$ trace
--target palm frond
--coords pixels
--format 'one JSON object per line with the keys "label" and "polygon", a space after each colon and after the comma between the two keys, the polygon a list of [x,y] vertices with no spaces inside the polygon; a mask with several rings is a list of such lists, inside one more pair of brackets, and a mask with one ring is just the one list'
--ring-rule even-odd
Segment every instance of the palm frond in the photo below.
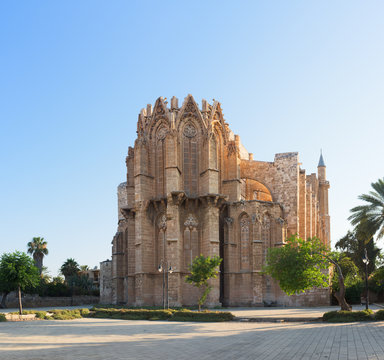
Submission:
{"label": "palm frond", "polygon": [[384,200],[384,179],[378,179],[378,181],[374,183],[371,183],[372,188],[380,195],[383,200]]}
{"label": "palm frond", "polygon": [[363,194],[358,197],[359,199],[367,202],[371,204],[371,205],[380,206],[384,206],[384,205],[381,199],[379,199],[376,197],[372,195],[372,193],[368,194]]}

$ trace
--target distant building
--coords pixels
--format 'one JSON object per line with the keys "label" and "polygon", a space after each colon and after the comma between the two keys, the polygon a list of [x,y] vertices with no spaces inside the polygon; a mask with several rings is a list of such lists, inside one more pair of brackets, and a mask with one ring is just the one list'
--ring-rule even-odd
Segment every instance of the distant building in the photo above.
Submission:
{"label": "distant building", "polygon": [[99,281],[100,281],[99,285],[100,291],[100,303],[105,304],[111,304],[113,300],[112,297],[112,262],[111,260],[107,260],[100,263],[100,276]]}
{"label": "distant building", "polygon": [[[328,212],[328,194],[329,184],[326,178],[326,169],[322,155],[318,167],[318,174],[306,175],[295,152],[276,154],[273,162],[258,161],[242,146],[239,135],[234,135],[224,119],[220,103],[215,101],[211,104],[204,100],[200,109],[192,96],[188,95],[180,108],[176,97],[171,98],[170,107],[163,98],[158,98],[153,108],[149,105],[139,113],[137,128],[137,137],[134,148],[130,147],[126,158],[127,181],[118,186],[118,229],[113,241],[112,253],[110,297],[101,295],[115,303],[124,303],[132,305],[162,305],[163,275],[157,270],[165,261],[175,270],[169,276],[169,293],[170,305],[190,305],[198,303],[199,290],[184,281],[191,262],[197,255],[219,255],[223,260],[218,278],[212,281],[213,289],[207,301],[209,305],[243,305],[254,306],[273,303],[289,305],[329,305],[329,289],[313,290],[299,296],[287,297],[271,278],[262,274],[267,248],[281,246],[289,235],[297,233],[303,238],[318,236],[325,244],[330,245],[330,220]],[[256,125],[248,130],[255,134],[255,145],[260,137],[268,135],[273,142],[273,134],[263,134],[261,125]]]}
{"label": "distant building", "polygon": [[100,268],[99,270],[96,266],[92,269],[90,269],[86,271],[86,273],[88,277],[92,282],[93,286],[99,288],[100,282],[99,278],[100,276]]}

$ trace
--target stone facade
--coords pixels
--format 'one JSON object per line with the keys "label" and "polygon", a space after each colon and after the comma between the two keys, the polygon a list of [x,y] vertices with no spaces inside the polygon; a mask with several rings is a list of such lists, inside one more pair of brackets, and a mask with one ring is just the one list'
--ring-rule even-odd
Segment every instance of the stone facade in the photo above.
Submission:
{"label": "stone facade", "polygon": [[100,262],[100,275],[99,279],[100,297],[100,303],[105,304],[111,304],[112,302],[112,261],[110,260],[105,260],[107,261]]}
{"label": "stone facade", "polygon": [[204,100],[200,109],[192,96],[188,95],[180,108],[176,97],[171,98],[170,106],[164,98],[157,99],[153,108],[149,105],[139,113],[137,127],[137,137],[134,148],[130,147],[126,158],[127,180],[118,186],[118,230],[112,241],[112,287],[110,298],[113,303],[123,303],[131,305],[161,305],[163,300],[163,274],[158,271],[164,265],[172,267],[173,271],[169,276],[169,302],[171,306],[191,305],[196,304],[200,291],[184,281],[191,261],[199,254],[220,256],[223,260],[218,278],[211,281],[213,288],[207,300],[208,305],[255,306],[272,303],[291,305],[329,305],[329,294],[327,289],[318,289],[299,296],[287,297],[272,279],[262,274],[267,248],[282,246],[289,235],[297,233],[302,237],[319,236],[325,244],[330,245],[330,224],[328,210],[328,192],[329,184],[326,179],[325,166],[321,156],[317,174],[308,175],[300,167],[298,153],[288,153],[276,154],[273,162],[255,161],[241,143],[239,136],[233,134],[223,117],[220,103],[215,101],[211,104]]}

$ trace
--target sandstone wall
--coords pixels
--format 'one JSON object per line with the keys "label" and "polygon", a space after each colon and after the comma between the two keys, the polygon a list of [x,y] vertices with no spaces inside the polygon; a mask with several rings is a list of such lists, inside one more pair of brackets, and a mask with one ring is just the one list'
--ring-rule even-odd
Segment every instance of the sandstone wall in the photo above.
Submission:
{"label": "sandstone wall", "polygon": [[112,284],[112,261],[108,260],[107,261],[101,262],[100,265],[100,303],[105,304],[111,304],[113,300],[113,296],[112,291],[113,291]]}

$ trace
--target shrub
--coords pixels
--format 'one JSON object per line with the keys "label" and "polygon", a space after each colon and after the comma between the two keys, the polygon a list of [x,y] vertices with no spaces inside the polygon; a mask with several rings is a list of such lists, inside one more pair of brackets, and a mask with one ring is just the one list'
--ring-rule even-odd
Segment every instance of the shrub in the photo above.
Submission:
{"label": "shrub", "polygon": [[346,301],[350,304],[360,304],[361,302],[361,295],[363,291],[364,286],[362,281],[359,281],[346,287],[346,291],[345,295]]}
{"label": "shrub", "polygon": [[374,319],[379,321],[384,320],[384,310],[379,310],[375,313],[374,317],[376,318]]}
{"label": "shrub", "polygon": [[37,311],[35,312],[36,318],[41,319],[46,319],[47,317],[47,315],[45,311]]}
{"label": "shrub", "polygon": [[373,272],[370,277],[369,280],[369,289],[378,295],[379,299],[383,299],[384,291],[384,267],[381,267]]}
{"label": "shrub", "polygon": [[40,280],[40,283],[36,286],[32,287],[32,286],[26,288],[24,293],[33,294],[37,294],[42,297],[68,297],[74,295],[89,295],[98,296],[100,295],[99,288],[93,286],[92,281],[85,275],[75,275],[67,278],[67,282],[62,282],[60,278],[55,278],[50,282],[45,282],[44,280]]}
{"label": "shrub", "polygon": [[[44,317],[46,313],[45,311],[26,310],[25,310],[23,310],[22,313],[22,315],[26,315],[35,314],[37,319],[38,318],[44,319]],[[18,310],[17,312],[12,312],[9,314],[15,315],[19,315],[19,314]]]}
{"label": "shrub", "polygon": [[37,294],[42,297],[56,297],[71,296],[71,290],[65,283],[61,283],[56,281],[49,282],[47,283],[43,281],[40,281],[39,285],[35,287],[30,287],[25,290],[25,293],[32,294]]}
{"label": "shrub", "polygon": [[107,318],[129,320],[158,320],[181,321],[217,322],[220,321],[231,321],[234,317],[231,313],[227,312],[212,311],[194,312],[186,309],[178,310],[168,309],[170,310],[162,310],[138,309],[100,308],[94,307],[89,317],[102,318]]}
{"label": "shrub", "polygon": [[182,310],[180,311],[175,311],[173,314],[172,321],[186,321],[209,322],[215,322],[232,321],[234,318],[233,314],[229,312],[225,312],[215,311],[216,312],[209,311],[195,312],[187,310]]}
{"label": "shrub", "polygon": [[5,315],[6,314],[0,313],[0,322],[4,322],[7,321]]}
{"label": "shrub", "polygon": [[87,308],[82,308],[84,309],[80,309],[80,314],[82,317],[86,317],[90,314],[90,310]]}
{"label": "shrub", "polygon": [[[90,311],[86,308],[82,308],[84,309],[62,310],[51,310],[48,312],[44,311],[28,310],[24,310],[22,314],[24,315],[31,314],[35,314],[37,319],[54,320],[67,320],[76,319],[89,316]],[[18,314],[18,312],[14,312],[10,314]]]}
{"label": "shrub", "polygon": [[80,310],[81,309],[76,309],[72,310],[55,310],[49,311],[50,314],[45,317],[45,319],[64,320],[68,320],[77,319],[82,317]]}
{"label": "shrub", "polygon": [[339,322],[348,322],[365,321],[369,321],[374,320],[374,316],[372,316],[373,312],[372,310],[368,309],[369,310],[357,311],[333,311],[323,314],[323,321],[334,323]]}
{"label": "shrub", "polygon": [[169,319],[172,315],[172,310],[158,310],[136,309],[114,309],[110,308],[106,309],[100,308],[96,308],[91,316],[98,318],[108,318],[130,320],[151,320],[155,319],[160,320],[165,320]]}

